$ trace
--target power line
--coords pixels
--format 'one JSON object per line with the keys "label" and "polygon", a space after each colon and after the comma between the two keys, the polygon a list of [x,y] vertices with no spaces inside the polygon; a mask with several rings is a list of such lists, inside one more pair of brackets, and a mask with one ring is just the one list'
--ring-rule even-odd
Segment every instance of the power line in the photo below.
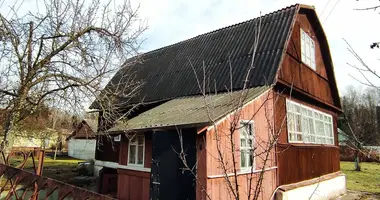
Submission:
{"label": "power line", "polygon": [[325,19],[322,24],[324,24],[326,22],[330,15],[333,11],[336,6],[340,1],[341,0],[337,0],[337,1],[334,5],[332,9],[331,9],[329,13]]}
{"label": "power line", "polygon": [[319,16],[321,17],[326,9],[331,0],[328,0],[325,5],[322,11]]}

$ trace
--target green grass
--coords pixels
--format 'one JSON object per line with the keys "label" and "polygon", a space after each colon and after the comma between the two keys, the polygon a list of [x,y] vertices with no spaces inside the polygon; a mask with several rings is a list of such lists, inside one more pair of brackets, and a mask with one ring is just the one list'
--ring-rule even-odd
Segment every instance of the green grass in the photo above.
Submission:
{"label": "green grass", "polygon": [[374,193],[380,193],[380,163],[374,163],[366,162],[360,163],[361,167],[361,172],[354,171],[354,163],[352,162],[342,162],[340,163],[341,169],[346,175],[347,183],[347,189],[349,190],[362,191]]}
{"label": "green grass", "polygon": [[[69,168],[76,167],[78,163],[79,162],[83,161],[81,160],[68,157],[59,157],[55,160],[49,157],[45,157],[44,162],[44,169],[55,168]],[[24,160],[20,157],[15,157],[17,158],[11,158],[10,161],[10,165],[12,166],[16,166],[20,164]],[[28,158],[28,159],[25,165],[24,169],[28,169],[33,167],[33,163],[32,158]],[[37,168],[38,161],[35,157],[35,164]]]}

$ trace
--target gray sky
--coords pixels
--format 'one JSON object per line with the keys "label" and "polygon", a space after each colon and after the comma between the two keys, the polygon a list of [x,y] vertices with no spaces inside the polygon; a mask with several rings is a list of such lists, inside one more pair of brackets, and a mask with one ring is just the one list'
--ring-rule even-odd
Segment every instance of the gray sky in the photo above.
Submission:
{"label": "gray sky", "polygon": [[[297,0],[194,0],[190,1],[186,0],[131,0],[134,6],[140,4],[140,16],[147,20],[149,28],[144,35],[145,41],[141,50],[144,52],[175,43],[195,36],[204,33],[230,25],[251,19],[260,16],[260,12],[264,14],[298,3],[306,4],[315,6],[317,12],[326,34],[329,42],[335,69],[335,74],[340,92],[342,95],[347,85],[361,85],[349,75],[359,78],[361,77],[353,68],[347,65],[347,63],[356,64],[358,63],[348,50],[343,38],[347,40],[370,66],[374,69],[378,68],[379,49],[370,49],[369,46],[372,42],[380,41],[380,26],[377,26],[380,15],[379,11],[356,11],[355,8],[362,8],[380,4],[379,0]],[[4,2],[11,4],[16,1],[20,3],[23,2],[20,8],[20,12],[38,9],[35,3],[40,0],[7,0]],[[379,86],[380,84],[380,79],[373,79]],[[4,12],[6,6],[2,5],[0,11]]]}
{"label": "gray sky", "polygon": [[[357,77],[361,76],[357,72],[346,63],[357,64],[357,62],[351,55],[347,49],[347,45],[342,38],[346,39],[372,68],[378,68],[379,50],[370,49],[369,46],[372,42],[380,41],[380,27],[376,25],[380,17],[379,11],[356,11],[355,8],[362,8],[380,4],[379,0],[318,0],[249,0],[194,0],[190,1],[168,0],[141,0],[141,16],[148,19],[149,29],[145,34],[146,40],[143,46],[143,51],[151,50],[177,42],[207,32],[253,18],[258,17],[260,13],[264,14],[298,3],[314,5],[321,21],[328,39],[335,69],[335,74],[341,95],[348,84],[359,85],[350,75]],[[380,80],[376,81],[380,86]]]}

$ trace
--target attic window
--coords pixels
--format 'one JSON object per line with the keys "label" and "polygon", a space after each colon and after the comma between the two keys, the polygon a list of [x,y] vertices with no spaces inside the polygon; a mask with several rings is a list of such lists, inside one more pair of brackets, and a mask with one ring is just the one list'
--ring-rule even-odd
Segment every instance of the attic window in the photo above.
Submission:
{"label": "attic window", "polygon": [[315,55],[315,45],[314,41],[306,32],[301,29],[301,52],[302,62],[304,63],[314,70],[316,70]]}

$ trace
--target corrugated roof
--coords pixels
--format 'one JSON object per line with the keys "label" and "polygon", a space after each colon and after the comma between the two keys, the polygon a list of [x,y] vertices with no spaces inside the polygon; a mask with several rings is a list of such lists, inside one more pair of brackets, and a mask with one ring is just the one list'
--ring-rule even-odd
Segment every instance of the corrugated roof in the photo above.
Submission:
{"label": "corrugated roof", "polygon": [[237,109],[237,102],[239,102],[239,98],[242,98],[244,103],[246,103],[254,99],[272,87],[270,86],[263,86],[259,87],[253,88],[247,90],[235,92],[211,95],[207,95],[205,99],[203,96],[184,97],[171,100],[141,114],[127,121],[127,120],[118,122],[114,127],[109,130],[109,132],[132,130],[150,129],[166,127],[181,126],[185,125],[187,126],[192,125],[196,126],[201,125],[208,125],[213,120],[217,120],[226,116],[226,115]]}
{"label": "corrugated roof", "polygon": [[[144,102],[151,102],[201,94],[197,83],[197,79],[192,66],[193,66],[199,79],[203,80],[203,68],[205,69],[206,75],[206,85],[213,89],[209,92],[225,92],[226,88],[230,89],[231,81],[234,90],[242,89],[244,83],[244,79],[251,63],[253,51],[253,45],[259,31],[260,35],[252,71],[251,69],[248,86],[253,87],[272,84],[275,80],[276,73],[279,67],[286,41],[291,31],[291,26],[297,12],[299,5],[294,5],[266,15],[204,34],[181,42],[146,53],[140,56],[142,62],[132,62],[137,59],[131,59],[129,63],[112,78],[108,86],[120,82],[120,78],[124,74],[134,72],[136,76],[136,81],[143,81],[143,86],[137,97],[127,103],[140,103],[144,98]],[[94,103],[92,107],[97,107]]]}

